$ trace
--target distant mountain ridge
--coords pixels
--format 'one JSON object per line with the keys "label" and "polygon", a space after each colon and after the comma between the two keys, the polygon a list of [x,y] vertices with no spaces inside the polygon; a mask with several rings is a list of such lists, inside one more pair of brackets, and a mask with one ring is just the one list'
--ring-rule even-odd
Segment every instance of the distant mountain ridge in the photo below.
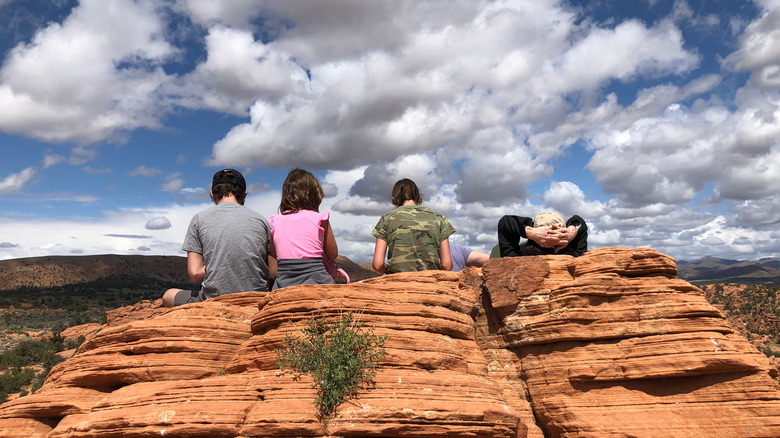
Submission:
{"label": "distant mountain ridge", "polygon": [[[61,256],[47,256],[4,260],[0,260],[0,290],[11,290],[22,286],[41,287],[53,287],[95,281],[111,277],[134,277],[153,280],[181,282],[185,285],[190,283],[186,273],[186,258],[181,256],[109,255]],[[780,258],[766,258],[756,261],[739,261],[708,256],[701,259],[691,261],[677,260],[678,277],[693,283],[724,282],[780,285]],[[370,269],[368,263],[356,263],[343,256],[336,258],[336,264],[348,273],[353,281],[357,281],[380,275]]]}
{"label": "distant mountain ridge", "polygon": [[186,271],[186,258],[179,256],[111,255],[113,254],[101,255],[69,256],[49,256],[4,260],[0,261],[0,290],[9,290],[24,286],[35,287],[53,287],[97,281],[107,278],[132,278],[189,284]]}
{"label": "distant mountain ridge", "polygon": [[[114,255],[59,256],[49,256],[4,260],[0,260],[0,290],[10,290],[25,286],[43,288],[92,282],[112,278],[122,278],[131,282],[135,279],[143,283],[155,280],[167,283],[178,282],[184,287],[190,284],[186,271],[186,257],[178,256]],[[380,275],[362,267],[343,256],[336,258],[336,265],[345,270],[354,282]]]}
{"label": "distant mountain ridge", "polygon": [[755,261],[739,261],[708,256],[701,259],[692,261],[677,261],[678,271],[678,276],[692,283],[718,282],[725,283],[737,283],[770,284],[780,285],[780,258],[766,258]]}

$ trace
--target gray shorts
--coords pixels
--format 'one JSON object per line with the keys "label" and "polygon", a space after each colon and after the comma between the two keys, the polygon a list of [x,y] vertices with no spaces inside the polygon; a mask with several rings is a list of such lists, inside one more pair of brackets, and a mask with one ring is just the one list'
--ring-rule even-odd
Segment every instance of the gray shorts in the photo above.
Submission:
{"label": "gray shorts", "polygon": [[174,300],[174,306],[179,306],[185,304],[198,302],[202,302],[203,300],[200,296],[200,291],[181,290],[176,293]]}

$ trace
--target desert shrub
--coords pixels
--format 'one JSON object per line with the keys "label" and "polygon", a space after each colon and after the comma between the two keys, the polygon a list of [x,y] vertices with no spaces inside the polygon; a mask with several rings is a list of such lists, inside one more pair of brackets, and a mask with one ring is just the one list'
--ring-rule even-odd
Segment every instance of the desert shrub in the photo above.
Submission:
{"label": "desert shrub", "polygon": [[24,387],[28,386],[31,382],[34,376],[34,371],[30,368],[12,368],[0,373],[0,404],[4,403],[7,399],[8,395],[19,392]]}
{"label": "desert shrub", "polygon": [[301,330],[301,337],[286,334],[283,341],[287,349],[276,349],[277,366],[283,371],[289,369],[296,373],[296,378],[305,372],[312,377],[317,394],[315,402],[319,412],[319,418],[326,423],[340,404],[354,397],[369,384],[375,375],[378,362],[384,358],[385,352],[383,346],[388,336],[376,336],[371,329],[363,330],[363,324],[354,319],[351,311],[331,320],[322,320],[310,319],[308,327]]}
{"label": "desert shrub", "polygon": [[6,368],[31,366],[37,364],[41,364],[45,367],[49,367],[64,360],[55,353],[65,350],[64,341],[58,333],[51,337],[53,338],[37,340],[25,340],[18,343],[12,348],[0,356],[0,367]]}
{"label": "desert shrub", "polygon": [[82,344],[83,344],[85,340],[85,336],[81,334],[78,338],[65,341],[64,346],[64,350],[76,349]]}

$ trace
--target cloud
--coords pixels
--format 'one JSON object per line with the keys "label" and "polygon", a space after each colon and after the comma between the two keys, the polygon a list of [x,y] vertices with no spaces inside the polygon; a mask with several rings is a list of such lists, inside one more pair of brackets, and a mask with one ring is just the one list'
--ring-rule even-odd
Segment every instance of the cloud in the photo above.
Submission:
{"label": "cloud", "polygon": [[147,239],[152,237],[153,236],[145,235],[121,234],[109,233],[111,234],[104,234],[104,236],[109,237],[121,238],[132,239]]}
{"label": "cloud", "polygon": [[127,172],[129,176],[137,176],[139,175],[147,177],[152,177],[156,176],[163,171],[160,169],[148,167],[144,165],[141,165],[132,170]]}
{"label": "cloud", "polygon": [[321,184],[323,191],[324,197],[336,197],[338,194],[338,188],[335,184],[325,183],[321,183]]}
{"label": "cloud", "polygon": [[[248,163],[270,167],[301,166],[317,169],[344,169],[368,165],[381,169],[386,163],[424,155],[440,181],[456,182],[455,194],[462,202],[504,203],[508,199],[522,200],[528,196],[526,185],[553,172],[549,161],[561,155],[567,146],[603,120],[597,119],[564,135],[556,129],[565,123],[572,110],[587,114],[593,109],[588,105],[578,108],[568,96],[572,93],[596,97],[605,83],[683,74],[696,67],[700,57],[685,49],[681,30],[667,19],[650,28],[637,21],[627,21],[612,28],[578,26],[574,14],[549,2],[478,4],[463,2],[442,7],[409,5],[380,13],[373,6],[352,6],[349,16],[362,16],[360,27],[368,32],[359,41],[338,32],[325,36],[324,23],[312,23],[312,11],[275,3],[267,14],[277,14],[300,25],[283,31],[265,50],[301,60],[308,73],[308,82],[286,89],[284,97],[268,96],[257,99],[250,107],[250,121],[235,127],[213,147],[210,165],[233,165]],[[428,21],[419,21],[417,14],[425,7],[436,14]],[[350,193],[365,195],[369,189],[360,181]],[[622,109],[615,105],[610,114],[619,114]],[[338,50],[329,46],[339,42]]]}
{"label": "cloud", "polygon": [[306,71],[294,62],[295,55],[277,51],[267,45],[255,40],[252,32],[248,30],[232,29],[219,25],[210,29],[205,41],[208,55],[206,61],[198,65],[194,71],[184,76],[175,89],[181,95],[179,103],[185,107],[204,108],[240,115],[244,115],[249,107],[257,100],[278,101],[296,89],[304,90],[308,81]]}
{"label": "cloud", "polygon": [[[182,188],[181,190],[181,194],[188,195],[199,195],[205,193],[206,193],[207,190],[201,187],[192,188],[186,187],[188,188]],[[252,190],[253,192],[256,190]],[[251,183],[250,186],[252,186]]]}
{"label": "cloud", "polygon": [[108,168],[94,168],[90,166],[86,166],[82,168],[84,172],[95,175],[97,174],[110,173],[112,169]]}
{"label": "cloud", "polygon": [[0,249],[18,248],[20,245],[5,241],[4,242],[0,242]]}
{"label": "cloud", "polygon": [[10,174],[0,181],[0,195],[17,192],[21,190],[28,182],[30,182],[37,172],[35,168],[29,167],[17,173]]}
{"label": "cloud", "polygon": [[161,185],[160,189],[164,191],[170,192],[172,194],[178,194],[183,191],[185,181],[181,176],[181,172],[176,172],[166,176],[166,182]]}
{"label": "cloud", "polygon": [[[247,192],[250,193],[254,193],[267,192],[272,189],[270,189],[270,185],[266,183],[249,183],[247,186]],[[202,193],[206,191],[206,190],[201,188],[199,193]]]}
{"label": "cloud", "polygon": [[88,194],[68,193],[58,193],[54,192],[56,193],[51,193],[39,195],[36,198],[37,201],[44,201],[67,202],[82,202],[86,203],[98,201],[100,198],[93,195]]}
{"label": "cloud", "polygon": [[65,161],[65,157],[61,155],[57,154],[47,154],[45,155],[44,156],[43,167],[46,168],[59,164]]}
{"label": "cloud", "polygon": [[[9,52],[0,69],[0,105],[19,110],[0,114],[0,130],[72,145],[70,155],[44,154],[43,169],[65,162],[82,167],[96,157],[98,148],[138,128],[161,129],[166,116],[192,108],[243,117],[214,143],[205,165],[281,169],[298,166],[328,172],[322,180],[341,250],[368,260],[374,245],[370,232],[379,216],[390,209],[390,190],[397,179],[409,177],[421,187],[427,205],[447,215],[458,229],[453,241],[489,249],[495,241],[495,224],[502,214],[530,215],[549,208],[587,218],[592,245],[649,246],[686,258],[717,250],[724,255],[770,254],[778,248],[772,237],[780,212],[780,96],[779,7],[775,0],[757,2],[760,13],[751,23],[745,14],[705,13],[682,2],[650,4],[652,11],[667,10],[667,16],[644,21],[585,14],[598,8],[556,1],[348,2],[277,2],[181,0],[162,10],[152,1],[81,2],[63,22],[51,22]],[[165,243],[141,242],[153,252],[178,247],[189,217],[173,206],[139,212],[121,228],[101,227],[102,235],[140,236],[140,224],[165,216],[171,226],[153,233]],[[185,201],[209,206],[204,187],[186,187],[183,173],[168,173],[160,188]],[[274,213],[279,197],[266,182],[249,185],[250,202]],[[21,246],[68,252],[73,244],[47,234],[51,243],[20,241]],[[95,243],[83,232],[77,244],[87,252],[121,248]],[[21,172],[0,183],[0,194],[19,191]],[[140,165],[127,174],[156,177],[164,171]],[[176,158],[176,163],[204,161],[194,150]],[[716,55],[698,40],[718,41]]]}
{"label": "cloud", "polygon": [[763,5],[762,16],[754,22],[750,23],[740,37],[740,48],[726,58],[727,63],[735,69],[751,71],[754,83],[761,87],[774,88],[780,85],[780,9],[776,3],[766,1]]}
{"label": "cloud", "polygon": [[176,7],[187,13],[193,21],[203,26],[209,27],[216,24],[222,24],[241,28],[249,26],[251,21],[260,12],[261,4],[252,0],[235,0],[228,2],[216,2],[209,0],[184,0],[186,1],[177,2]]}
{"label": "cloud", "polygon": [[[37,31],[30,42],[17,45],[8,54],[0,70],[0,107],[15,109],[0,113],[0,129],[10,133],[22,133],[44,141],[92,143],[107,139],[121,139],[123,132],[141,127],[159,128],[159,115],[164,111],[155,92],[170,80],[160,67],[161,63],[175,54],[175,49],[164,40],[164,24],[156,13],[154,2],[121,0],[106,2],[98,0],[83,0],[62,23],[51,23]],[[56,72],[57,80],[51,80],[52,72]]]}
{"label": "cloud", "polygon": [[156,217],[151,219],[146,223],[145,228],[152,230],[158,230],[167,229],[171,227],[171,223],[166,217],[162,216],[163,217]]}
{"label": "cloud", "polygon": [[[716,196],[723,200],[765,199],[774,196],[780,189],[780,157],[778,152],[780,125],[774,118],[780,116],[780,101],[770,104],[765,98],[746,93],[743,101],[734,111],[719,105],[709,105],[701,109],[685,107],[679,104],[669,105],[662,115],[637,119],[625,129],[611,129],[607,124],[590,137],[590,147],[596,151],[587,166],[594,174],[605,191],[634,206],[658,202],[673,205],[691,201],[708,183],[714,183]],[[768,105],[768,114],[761,111]]]}
{"label": "cloud", "polygon": [[[159,206],[153,209],[126,209],[106,211],[104,216],[96,218],[86,218],[82,216],[54,218],[30,217],[9,217],[0,213],[0,229],[13,229],[26,231],[15,236],[13,243],[20,246],[13,248],[7,248],[0,252],[1,259],[46,255],[70,254],[73,250],[80,250],[84,254],[127,254],[133,247],[144,246],[151,249],[146,253],[158,255],[172,254],[181,255],[182,240],[192,216],[198,211],[207,208],[209,204],[199,203],[190,205],[181,205],[175,204]],[[154,230],[154,236],[144,234],[144,224],[152,218],[165,216],[171,223],[171,228]],[[259,202],[255,197],[246,201],[259,211],[268,211],[265,206],[265,201]]]}

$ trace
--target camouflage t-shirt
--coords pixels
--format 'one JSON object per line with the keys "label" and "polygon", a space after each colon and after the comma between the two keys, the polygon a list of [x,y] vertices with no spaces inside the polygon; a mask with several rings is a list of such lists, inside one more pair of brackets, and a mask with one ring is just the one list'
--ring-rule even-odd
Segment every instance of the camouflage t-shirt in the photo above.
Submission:
{"label": "camouflage t-shirt", "polygon": [[388,273],[404,272],[442,269],[439,255],[439,248],[440,242],[446,239],[456,231],[445,217],[424,206],[418,205],[399,206],[382,216],[373,231],[372,235],[387,242]]}

